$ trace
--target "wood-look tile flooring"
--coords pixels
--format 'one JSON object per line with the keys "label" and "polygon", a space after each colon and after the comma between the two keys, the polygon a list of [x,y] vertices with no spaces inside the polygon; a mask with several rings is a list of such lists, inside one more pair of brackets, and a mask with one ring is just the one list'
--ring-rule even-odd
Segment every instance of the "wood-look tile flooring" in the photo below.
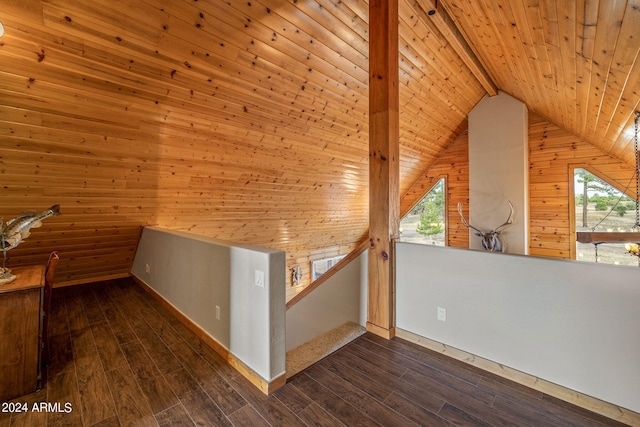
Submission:
{"label": "wood-look tile flooring", "polygon": [[[41,391],[13,400],[29,407],[24,413],[0,413],[0,426],[207,426],[441,426],[445,425],[498,426],[611,426],[620,424],[454,361],[399,339],[388,341],[366,334],[291,379],[284,388],[266,398],[130,279],[55,289],[50,327],[52,359],[46,384]],[[31,409],[42,402],[49,403],[49,411],[36,412]]]}

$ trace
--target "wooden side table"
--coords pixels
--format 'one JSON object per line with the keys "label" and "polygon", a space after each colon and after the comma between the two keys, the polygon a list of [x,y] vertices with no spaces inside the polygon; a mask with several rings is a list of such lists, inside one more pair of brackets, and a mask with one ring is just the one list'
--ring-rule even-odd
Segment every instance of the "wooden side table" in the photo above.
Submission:
{"label": "wooden side table", "polygon": [[40,343],[40,326],[45,266],[40,264],[35,266],[19,267],[11,269],[16,278],[14,282],[0,286],[0,402],[28,394],[36,390],[38,386]]}

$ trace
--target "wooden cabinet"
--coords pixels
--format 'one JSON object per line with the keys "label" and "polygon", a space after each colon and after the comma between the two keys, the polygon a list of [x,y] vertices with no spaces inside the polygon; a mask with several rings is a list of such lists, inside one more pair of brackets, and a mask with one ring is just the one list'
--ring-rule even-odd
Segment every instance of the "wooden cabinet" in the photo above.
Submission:
{"label": "wooden cabinet", "polygon": [[44,276],[45,266],[15,267],[11,272],[17,277],[14,282],[0,286],[0,402],[30,393],[36,390],[38,386],[40,343],[41,308],[44,285]]}

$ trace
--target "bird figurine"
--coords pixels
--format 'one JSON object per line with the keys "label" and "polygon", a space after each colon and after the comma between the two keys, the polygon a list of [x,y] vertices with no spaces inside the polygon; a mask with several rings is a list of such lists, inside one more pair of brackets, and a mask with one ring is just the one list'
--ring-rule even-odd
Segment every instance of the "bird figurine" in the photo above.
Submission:
{"label": "bird figurine", "polygon": [[0,249],[3,253],[3,264],[0,270],[0,285],[10,283],[14,281],[16,276],[12,274],[10,270],[6,268],[7,251],[14,248],[19,245],[22,241],[30,236],[30,230],[41,226],[43,220],[52,216],[60,215],[60,208],[57,204],[44,211],[40,212],[26,212],[18,217],[11,220],[4,224],[0,218]]}

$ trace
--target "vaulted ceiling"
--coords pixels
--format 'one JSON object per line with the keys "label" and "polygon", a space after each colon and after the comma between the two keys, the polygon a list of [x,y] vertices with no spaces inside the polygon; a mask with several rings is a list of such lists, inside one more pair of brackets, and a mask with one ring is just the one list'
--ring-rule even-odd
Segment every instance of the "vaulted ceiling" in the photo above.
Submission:
{"label": "vaulted ceiling", "polygon": [[[200,233],[217,238],[286,250],[289,265],[306,263],[311,258],[349,252],[367,235],[368,217],[368,3],[363,0],[266,0],[254,1],[190,0],[0,0],[0,20],[6,29],[0,43],[0,215],[7,219],[25,211],[59,203],[64,215],[46,220],[44,227],[11,253],[13,264],[40,262],[51,248],[62,251],[59,281],[74,283],[128,272],[139,233],[143,225],[157,225]],[[639,0],[564,1],[460,0],[443,2],[400,0],[400,91],[401,195],[407,190],[466,128],[467,113],[486,95],[498,89],[525,102],[529,109],[630,164],[634,162],[630,128],[640,99],[637,28],[640,21]]]}
{"label": "vaulted ceiling", "polygon": [[532,0],[457,0],[445,2],[447,11],[468,40],[470,45],[499,89],[523,101],[528,108],[612,155],[630,163],[635,163],[632,139],[633,121],[640,102],[640,0]]}

